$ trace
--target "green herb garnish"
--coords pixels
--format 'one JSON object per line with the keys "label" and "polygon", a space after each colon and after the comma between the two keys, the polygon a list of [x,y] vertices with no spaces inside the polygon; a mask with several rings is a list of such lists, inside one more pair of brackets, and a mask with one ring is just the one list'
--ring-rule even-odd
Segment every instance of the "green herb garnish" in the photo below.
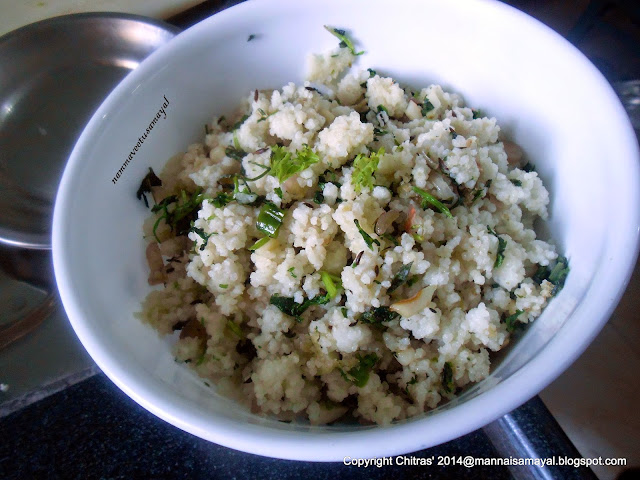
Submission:
{"label": "green herb garnish", "polygon": [[[241,127],[241,126],[249,117],[249,115],[246,115],[246,114],[242,116],[241,119],[232,126],[231,130],[234,131]],[[234,143],[238,142],[237,141],[234,136]]]}
{"label": "green herb garnish", "polygon": [[285,297],[275,294],[270,297],[270,304],[274,305],[281,311],[287,315],[292,316],[299,324],[302,320],[301,316],[311,305],[323,305],[329,302],[329,295],[317,296],[311,299],[306,299],[303,303],[299,304],[291,297]]}
{"label": "green herb garnish", "polygon": [[374,239],[366,232],[362,229],[358,220],[359,219],[354,219],[354,222],[369,249],[373,251],[373,245],[374,243],[379,246],[380,246],[380,242],[376,239]]}
{"label": "green herb garnish", "polygon": [[522,182],[520,180],[514,179],[510,179],[511,183],[516,186],[519,187],[523,186],[522,185]]}
{"label": "green herb garnish", "polygon": [[535,171],[535,166],[529,162],[522,167],[522,170],[529,173]]}
{"label": "green herb garnish", "polygon": [[261,232],[272,238],[277,237],[280,228],[285,214],[285,211],[281,209],[271,202],[265,202],[260,211],[256,223],[256,228]]}
{"label": "green herb garnish", "polygon": [[401,316],[397,313],[392,311],[389,307],[385,306],[378,307],[374,307],[366,311],[359,316],[358,320],[364,323],[371,324],[379,324],[393,320]]}
{"label": "green herb garnish", "polygon": [[352,368],[346,373],[340,368],[340,372],[343,378],[361,388],[365,386],[369,379],[370,372],[380,358],[374,353],[373,353],[362,356],[357,353],[358,365]]}
{"label": "green herb garnish", "polygon": [[291,277],[296,279],[298,278],[296,274],[294,273],[295,271],[295,267],[292,267],[287,270],[291,276]]}
{"label": "green herb garnish", "polygon": [[498,239],[498,248],[495,262],[494,263],[494,268],[499,268],[502,264],[504,260],[504,253],[507,245],[507,241],[497,234],[491,227],[487,226],[488,232],[493,235]]}
{"label": "green herb garnish", "polygon": [[262,108],[258,108],[257,112],[260,114],[260,118],[258,119],[256,123],[259,123],[265,120],[269,117],[275,114],[276,112],[270,113],[272,114],[267,114]]}
{"label": "green herb garnish", "polygon": [[211,201],[211,202],[215,207],[220,208],[224,207],[234,199],[234,195],[222,192],[217,195]]}
{"label": "green herb garnish", "polygon": [[559,256],[556,263],[553,268],[545,267],[540,266],[533,278],[533,280],[540,284],[543,280],[547,280],[555,286],[552,291],[552,295],[555,296],[563,287],[570,270],[567,258],[563,256]]}
{"label": "green herb garnish", "polygon": [[267,237],[269,236],[258,239],[252,246],[248,247],[248,250],[253,251],[254,251],[265,245],[270,239],[270,237]]}
{"label": "green herb garnish", "polygon": [[388,116],[389,114],[389,113],[387,109],[384,105],[380,104],[377,107],[377,111],[378,113],[383,112],[387,113]]}
{"label": "green herb garnish", "polygon": [[260,167],[264,169],[262,173],[253,178],[243,177],[244,182],[252,181],[256,181],[262,178],[267,175],[270,171],[270,167],[254,162],[250,161],[249,163]]}
{"label": "green herb garnish", "polygon": [[348,311],[346,307],[342,307],[341,310],[341,312],[344,318],[348,318]]}
{"label": "green herb garnish", "polygon": [[484,190],[481,188],[474,190],[474,192],[473,197],[471,203],[472,206],[477,200],[483,196]]}
{"label": "green herb garnish", "polygon": [[387,293],[391,293],[401,286],[406,281],[411,269],[413,262],[410,263],[402,266],[402,267],[394,277],[389,288],[388,287]]}
{"label": "green herb garnish", "polygon": [[190,194],[183,190],[177,195],[172,195],[165,198],[159,203],[152,207],[152,213],[161,213],[153,227],[153,233],[157,241],[157,228],[162,219],[178,237],[187,233],[191,226],[191,222],[195,220],[202,201],[209,198],[202,194],[200,187],[196,191]]}
{"label": "green herb garnish", "polygon": [[380,158],[385,152],[384,148],[380,148],[377,152],[372,152],[369,157],[360,154],[355,157],[353,165],[352,180],[352,184],[356,193],[360,193],[362,188],[367,188],[372,189],[375,181],[375,173],[377,170]]}
{"label": "green herb garnish", "polygon": [[137,200],[143,200],[147,208],[150,207],[145,193],[151,193],[152,187],[157,186],[161,186],[162,182],[160,178],[156,175],[151,167],[149,167],[149,171],[142,181],[136,193]]}
{"label": "green herb garnish", "polygon": [[276,194],[281,200],[283,197],[283,193],[281,188],[280,187],[276,187],[274,190]]}
{"label": "green herb garnish", "polygon": [[219,284],[219,287],[223,289],[224,289],[228,288],[228,284]]}
{"label": "green herb garnish", "polygon": [[336,276],[322,270],[320,273],[322,281],[326,289],[328,298],[331,299],[335,298],[339,290],[342,289],[342,282],[340,277]]}
{"label": "green herb garnish", "polygon": [[295,158],[284,146],[272,146],[271,167],[270,174],[275,177],[282,183],[292,176],[304,170],[313,164],[317,163],[319,159],[318,155],[314,153],[308,145],[305,145],[303,149],[296,152]]}
{"label": "green herb garnish", "polygon": [[362,55],[365,51],[356,52],[353,43],[346,35],[346,31],[342,29],[335,28],[325,25],[324,28],[340,40],[340,45],[339,43],[340,48],[348,48],[354,56]]}
{"label": "green herb garnish", "polygon": [[483,111],[479,109],[472,109],[472,118],[475,119],[486,117]]}
{"label": "green herb garnish", "polygon": [[377,75],[377,73],[376,71],[370,68],[367,68],[367,70],[369,73],[370,78],[375,77],[373,76]]}
{"label": "green herb garnish", "polygon": [[422,104],[421,111],[421,112],[424,117],[435,108],[433,104],[425,97]]}
{"label": "green herb garnish", "polygon": [[323,191],[324,190],[320,189],[316,191],[313,198],[313,202],[317,204],[321,204],[324,203],[324,198]]}
{"label": "green herb garnish", "polygon": [[504,321],[505,321],[506,325],[507,331],[512,332],[514,331],[517,325],[516,323],[517,319],[524,311],[522,310],[517,310],[514,314],[507,316]]}
{"label": "green herb garnish", "polygon": [[202,229],[194,226],[192,226],[189,231],[195,233],[202,238],[202,244],[199,249],[200,251],[204,250],[207,244],[210,237],[214,235],[217,235],[217,232],[207,233]]}
{"label": "green herb garnish", "polygon": [[235,160],[240,161],[247,155],[247,153],[240,149],[229,146],[225,150],[225,152],[226,156]]}
{"label": "green herb garnish", "polygon": [[226,325],[229,329],[230,330],[240,338],[244,338],[244,335],[239,325],[234,322],[233,320],[229,319],[228,318]]}
{"label": "green herb garnish", "polygon": [[396,246],[400,245],[400,243],[396,237],[395,237],[390,233],[387,233],[383,234],[382,237],[380,237],[392,243]]}
{"label": "green herb garnish", "polygon": [[454,392],[454,388],[455,388],[453,380],[453,370],[452,366],[450,362],[445,362],[444,367],[442,373],[442,378],[441,380],[443,389],[446,393],[450,393]]}
{"label": "green herb garnish", "polygon": [[432,206],[449,218],[453,218],[453,216],[447,207],[438,200],[433,196],[419,187],[414,186],[413,191],[419,194],[422,198],[422,208],[426,209],[430,206]]}

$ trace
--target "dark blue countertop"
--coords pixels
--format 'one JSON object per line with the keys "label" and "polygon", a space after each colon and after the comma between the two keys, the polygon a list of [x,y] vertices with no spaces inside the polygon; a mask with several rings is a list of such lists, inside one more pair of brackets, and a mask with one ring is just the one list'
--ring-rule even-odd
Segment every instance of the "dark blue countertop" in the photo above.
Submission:
{"label": "dark blue countertop", "polygon": [[[239,452],[200,439],[158,419],[131,400],[101,373],[27,407],[0,420],[0,478],[5,479],[130,479],[142,478],[155,479],[176,478],[201,479],[270,479],[279,480],[305,478],[333,480],[337,478],[372,479],[489,478],[498,480],[512,478],[506,467],[480,466],[469,468],[461,466],[394,466],[360,468],[339,463],[320,463],[277,460]],[[470,455],[477,457],[494,458],[498,456],[484,432],[477,431],[450,442],[412,455],[417,457]]]}

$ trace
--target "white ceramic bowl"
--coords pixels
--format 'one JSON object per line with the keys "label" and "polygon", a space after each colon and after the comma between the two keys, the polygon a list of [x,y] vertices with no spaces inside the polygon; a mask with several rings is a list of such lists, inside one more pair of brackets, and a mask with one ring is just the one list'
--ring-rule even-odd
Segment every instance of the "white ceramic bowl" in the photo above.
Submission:
{"label": "white ceramic bowl", "polygon": [[[478,428],[520,405],[547,385],[575,360],[605,324],[625,287],[636,257],[639,225],[639,176],[636,138],[623,109],[609,85],[591,63],[561,37],[531,18],[497,1],[430,1],[260,0],[238,5],[193,27],[149,57],[115,89],[93,117],[74,149],[61,183],[54,215],[53,250],[56,276],[64,305],[77,335],[101,369],[129,396],[159,417],[195,435],[232,448],[274,457],[324,461],[405,453],[442,443]],[[189,369],[174,362],[168,342],[132,316],[149,290],[141,225],[148,212],[134,194],[149,165],[159,171],[167,159],[203,136],[203,125],[215,113],[229,112],[254,88],[272,88],[302,80],[306,54],[334,48],[337,40],[324,30],[323,24],[349,29],[366,53],[359,60],[361,67],[372,67],[414,87],[437,83],[464,95],[467,103],[491,114],[529,155],[552,193],[550,231],[570,261],[571,271],[564,289],[485,380],[428,415],[386,427],[314,427],[283,423],[251,414],[206,387]],[[166,100],[166,114],[142,143],[138,140]],[[136,145],[135,154],[115,185],[112,180]]]}

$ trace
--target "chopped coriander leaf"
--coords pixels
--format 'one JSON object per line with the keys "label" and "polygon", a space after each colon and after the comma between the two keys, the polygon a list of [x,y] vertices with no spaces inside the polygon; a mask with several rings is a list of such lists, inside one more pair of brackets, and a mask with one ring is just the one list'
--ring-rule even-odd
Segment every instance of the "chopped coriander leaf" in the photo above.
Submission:
{"label": "chopped coriander leaf", "polygon": [[493,235],[498,239],[498,251],[497,249],[496,259],[494,263],[494,268],[499,268],[502,264],[504,260],[504,253],[507,245],[507,241],[497,234],[491,227],[487,226],[488,232]]}
{"label": "chopped coriander leaf", "polygon": [[385,152],[384,148],[380,148],[377,152],[372,152],[369,157],[360,154],[355,157],[353,165],[352,182],[356,193],[360,193],[363,187],[366,188],[373,189],[375,178],[375,173],[378,168],[380,158]]}
{"label": "chopped coriander leaf", "polygon": [[410,272],[413,262],[403,265],[393,279],[390,286],[387,291],[387,293],[391,293],[394,291],[404,283],[405,283]]}
{"label": "chopped coriander leaf", "polygon": [[442,373],[442,379],[441,379],[443,390],[447,393],[453,393],[455,388],[453,380],[453,370],[452,366],[450,362],[445,362],[444,367]]}
{"label": "chopped coriander leaf", "polygon": [[253,251],[254,251],[265,245],[270,239],[271,238],[267,236],[257,240],[252,246],[248,247],[248,250]]}
{"label": "chopped coriander leaf", "polygon": [[161,186],[162,182],[160,178],[156,175],[151,167],[149,167],[149,171],[142,181],[136,193],[137,200],[143,200],[147,208],[150,207],[145,193],[151,193],[152,187],[157,186]]}
{"label": "chopped coriander leaf", "polygon": [[226,156],[235,160],[240,161],[247,155],[247,153],[240,149],[229,146],[225,150],[225,152]]}
{"label": "chopped coriander leaf", "polygon": [[434,197],[430,194],[422,189],[414,186],[413,191],[419,194],[422,198],[422,208],[425,209],[429,207],[430,205],[434,207],[439,211],[449,218],[453,218],[453,216],[447,207]]}
{"label": "chopped coriander leaf", "polygon": [[516,186],[519,187],[523,186],[522,185],[522,182],[520,180],[514,179],[510,179],[511,183]]}
{"label": "chopped coriander leaf", "polygon": [[226,325],[229,329],[231,331],[236,335],[241,338],[244,338],[244,335],[239,325],[234,322],[233,320],[229,319],[228,318]]}
{"label": "chopped coriander leaf", "polygon": [[314,203],[319,204],[325,203],[324,202],[324,200],[323,189],[321,188],[315,192],[313,199]]}
{"label": "chopped coriander leaf", "polygon": [[320,271],[321,279],[326,289],[328,298],[331,299],[335,298],[339,290],[342,289],[342,282],[340,277],[336,276],[324,271]]}
{"label": "chopped coriander leaf", "polygon": [[389,113],[387,109],[384,105],[380,104],[377,107],[377,112],[383,112],[387,113],[388,116],[389,114]]}
{"label": "chopped coriander leaf", "polygon": [[423,101],[421,111],[422,115],[426,117],[428,113],[432,111],[435,108],[433,104],[425,97]]}
{"label": "chopped coriander leaf", "polygon": [[270,167],[254,162],[250,161],[249,163],[260,167],[264,169],[262,173],[255,177],[251,178],[244,177],[245,182],[246,181],[256,181],[262,178],[267,175],[270,171]]}
{"label": "chopped coriander leaf", "polygon": [[379,307],[374,307],[366,311],[359,316],[358,320],[365,323],[372,324],[379,324],[393,320],[400,317],[398,313],[391,311],[389,307],[385,306]]}
{"label": "chopped coriander leaf", "polygon": [[341,310],[341,312],[344,318],[348,318],[348,311],[346,307],[342,307]]}
{"label": "chopped coriander leaf", "polygon": [[282,199],[283,197],[283,193],[281,188],[280,187],[276,187],[274,190],[276,194],[280,198]]}
{"label": "chopped coriander leaf", "polygon": [[[234,131],[238,129],[249,117],[250,116],[245,114],[241,119],[232,126],[231,130]],[[234,143],[237,141],[234,137]]]}
{"label": "chopped coriander leaf", "polygon": [[299,324],[302,320],[301,316],[311,305],[323,305],[329,302],[329,299],[327,295],[314,297],[314,298],[305,300],[302,304],[297,303],[292,297],[285,297],[275,294],[270,297],[270,303],[286,314],[293,317]]}
{"label": "chopped coriander leaf", "polygon": [[296,274],[294,273],[295,269],[295,267],[292,267],[288,269],[288,271],[292,277],[297,279],[298,278]]}
{"label": "chopped coriander leaf", "polygon": [[[354,222],[369,249],[373,251],[373,245],[374,243],[379,246],[380,246],[380,242],[378,240],[374,239],[366,232],[362,229],[358,220],[359,219],[354,219]],[[361,255],[358,256],[361,257]]]}
{"label": "chopped coriander leaf", "polygon": [[382,235],[382,238],[392,243],[396,246],[400,245],[400,243],[396,237],[389,233],[386,233]]}
{"label": "chopped coriander leaf", "polygon": [[364,53],[364,51],[356,52],[353,43],[346,35],[346,31],[342,29],[335,28],[325,25],[324,28],[339,39],[341,48],[348,48],[353,55],[356,56],[360,55]]}
{"label": "chopped coriander leaf", "polygon": [[535,166],[529,162],[522,167],[523,172],[524,171],[527,172],[531,172],[535,171]]}
{"label": "chopped coriander leaf", "polygon": [[258,110],[257,110],[260,115],[260,117],[257,121],[256,123],[259,123],[265,120],[269,117],[275,114],[276,112],[270,113],[272,114],[267,114],[262,108],[258,108]]}
{"label": "chopped coriander leaf", "polygon": [[196,219],[198,211],[202,202],[209,197],[201,193],[201,189],[198,188],[195,192],[189,194],[183,189],[179,195],[172,195],[165,198],[159,203],[153,206],[151,212],[160,214],[153,227],[153,233],[158,242],[157,232],[157,228],[162,219],[178,237],[187,233],[191,226],[191,222]]}
{"label": "chopped coriander leaf", "polygon": [[377,76],[377,72],[374,70],[370,68],[368,68],[367,71],[369,72],[370,78],[375,76],[376,74]]}
{"label": "chopped coriander leaf", "polygon": [[516,325],[517,318],[525,311],[521,310],[517,310],[514,314],[507,316],[504,321],[506,325],[507,331],[512,332],[515,330],[517,323]]}
{"label": "chopped coriander leaf", "polygon": [[563,287],[570,270],[567,258],[563,256],[559,256],[557,262],[548,275],[548,279],[554,286],[552,291],[552,295],[556,295]]}
{"label": "chopped coriander leaf", "polygon": [[472,118],[475,119],[486,117],[483,111],[479,109],[472,109]]}
{"label": "chopped coriander leaf", "polygon": [[215,207],[220,208],[225,206],[229,203],[234,199],[234,195],[222,192],[217,195],[211,201],[211,202]]}
{"label": "chopped coriander leaf", "polygon": [[385,135],[389,133],[387,130],[382,130],[376,127],[375,126],[373,132],[375,137],[376,136],[381,136]]}
{"label": "chopped coriander leaf", "polygon": [[265,202],[260,211],[256,223],[256,228],[261,232],[272,238],[278,237],[277,236],[286,212],[270,202]]}
{"label": "chopped coriander leaf", "polygon": [[204,250],[207,244],[210,237],[214,235],[217,235],[217,232],[207,233],[202,229],[197,227],[191,227],[189,231],[195,233],[202,238],[203,242],[199,249],[200,251]]}
{"label": "chopped coriander leaf", "polygon": [[270,174],[275,177],[282,183],[292,176],[304,170],[319,161],[318,155],[314,153],[307,144],[301,150],[297,151],[295,158],[284,146],[272,146],[271,167]]}
{"label": "chopped coriander leaf", "polygon": [[228,284],[219,284],[219,287],[223,289],[224,289],[228,288]]}
{"label": "chopped coriander leaf", "polygon": [[407,381],[407,385],[411,385],[416,384],[418,380],[417,377],[418,376],[413,376],[413,377],[408,383]]}
{"label": "chopped coriander leaf", "polygon": [[471,203],[472,206],[477,200],[483,196],[484,190],[481,188],[474,190],[474,192],[473,197]]}
{"label": "chopped coriander leaf", "polygon": [[340,368],[340,372],[343,378],[361,388],[365,386],[368,383],[370,372],[380,358],[374,353],[373,353],[362,356],[357,353],[358,365],[352,368],[346,373]]}
{"label": "chopped coriander leaf", "polygon": [[410,277],[409,277],[407,281],[407,285],[408,287],[412,287],[419,279],[419,277],[418,275],[414,275]]}

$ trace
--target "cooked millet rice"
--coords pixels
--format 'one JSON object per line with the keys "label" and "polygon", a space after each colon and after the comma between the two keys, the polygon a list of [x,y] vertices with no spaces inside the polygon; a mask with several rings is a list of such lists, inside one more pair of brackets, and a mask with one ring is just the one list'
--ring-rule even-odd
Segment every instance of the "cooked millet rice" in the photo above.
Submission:
{"label": "cooked millet rice", "polygon": [[[186,153],[171,160],[161,175],[163,186],[153,188],[156,201],[181,190],[192,192],[200,187],[205,196],[192,226],[210,236],[207,241],[192,228],[186,242],[160,220],[156,232],[166,267],[164,288],[149,293],[139,316],[164,335],[183,328],[173,347],[176,361],[188,363],[200,376],[215,383],[218,390],[260,413],[288,420],[302,417],[317,425],[332,422],[348,413],[361,421],[384,424],[420,414],[455,396],[456,390],[488,377],[491,353],[506,347],[511,335],[504,320],[522,310],[516,320],[524,324],[538,317],[552,293],[552,284],[545,280],[539,284],[531,278],[538,267],[552,264],[557,256],[554,245],[536,238],[534,219],[547,217],[548,194],[537,173],[509,163],[495,118],[477,116],[459,97],[434,84],[415,93],[401,87],[396,81],[366,70],[348,71],[355,57],[344,47],[309,58],[309,80],[299,87],[291,83],[279,90],[251,92],[233,119],[212,118],[203,143],[189,146]],[[272,161],[272,148],[278,143],[294,155],[308,146],[320,160],[282,183],[272,174],[247,183],[252,191],[286,211],[278,235],[253,252],[247,249],[265,235],[255,227],[261,207],[232,201],[218,209],[210,199],[224,191],[223,182],[230,175],[260,176]],[[327,293],[320,271],[340,279],[343,288],[328,303],[309,307],[298,320],[269,302],[274,295],[293,298],[298,304]],[[371,325],[361,315],[375,307],[387,307],[424,290],[419,310]],[[382,149],[373,185],[357,192],[352,179],[356,155],[371,156]],[[451,209],[452,219],[438,209],[423,208],[413,186],[429,192]],[[385,236],[374,234],[377,219],[388,210],[399,214]],[[390,294],[388,290],[402,267],[411,264],[407,280]],[[145,237],[155,243],[153,229],[158,213],[145,222]],[[381,245],[368,246],[354,221]],[[229,146],[248,153],[240,160],[227,156]],[[359,383],[353,378],[367,370],[369,378]],[[244,115],[249,115],[234,132],[230,127]],[[376,360],[370,371],[361,364],[368,358]],[[422,115],[426,100],[434,107]],[[463,203],[452,206],[458,195]]]}

